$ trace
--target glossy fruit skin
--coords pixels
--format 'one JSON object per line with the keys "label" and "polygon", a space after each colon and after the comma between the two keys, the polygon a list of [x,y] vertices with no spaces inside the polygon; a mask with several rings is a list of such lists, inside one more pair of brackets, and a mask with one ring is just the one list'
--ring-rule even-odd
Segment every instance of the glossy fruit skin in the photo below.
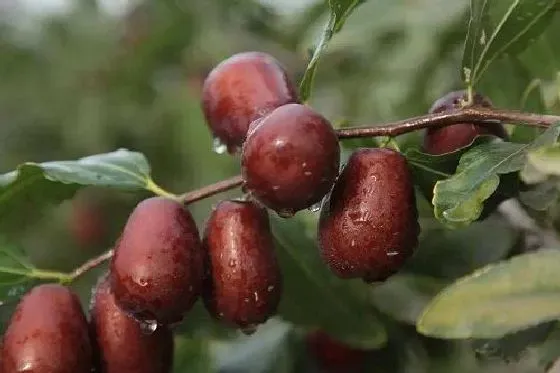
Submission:
{"label": "glossy fruit skin", "polygon": [[305,344],[307,352],[314,361],[321,372],[328,373],[356,373],[365,372],[369,361],[373,355],[373,351],[364,349],[360,349],[352,347],[332,337],[322,330],[317,330],[309,333],[305,336]]}
{"label": "glossy fruit skin", "polygon": [[11,318],[10,323],[4,335],[2,346],[0,372],[5,373],[28,372],[47,373],[89,373],[92,367],[92,351],[89,339],[87,321],[82,309],[78,298],[66,287],[53,284],[44,284],[34,288],[22,298]]}
{"label": "glossy fruit skin", "polygon": [[250,130],[242,151],[242,172],[247,190],[264,205],[282,215],[292,215],[298,211],[310,207],[321,200],[330,190],[338,174],[340,159],[340,150],[337,135],[327,120],[307,106],[296,104],[288,104],[273,111]]}
{"label": "glossy fruit skin", "polygon": [[[506,138],[507,134],[502,124],[497,123],[486,125],[478,125],[471,123],[460,123],[443,127],[427,129],[424,136],[423,149],[426,153],[437,155],[453,152],[472,143],[476,136],[483,135],[493,135],[502,138]],[[460,108],[461,104],[461,100],[466,99],[467,92],[463,90],[451,92],[434,102],[428,113],[439,113],[449,111]],[[491,108],[492,104],[488,98],[478,93],[474,95],[474,106]]]}
{"label": "glossy fruit skin", "polygon": [[129,217],[121,236],[115,246],[115,252],[111,264],[111,288],[119,307],[141,320],[155,320],[161,324],[169,324],[181,321],[184,315],[193,305],[200,293],[203,273],[203,257],[200,239],[196,225],[189,211],[177,201],[161,197],[153,197],[140,202]]}
{"label": "glossy fruit skin", "polygon": [[350,157],[331,193],[322,206],[318,230],[319,246],[322,257],[336,275],[342,278],[362,278],[367,282],[382,281],[398,271],[413,252],[418,242],[419,228],[412,177],[405,158],[398,152],[384,147],[374,149],[358,149]]}
{"label": "glossy fruit skin", "polygon": [[205,277],[203,296],[204,303],[209,312],[217,319],[231,325],[235,325],[241,328],[250,328],[263,323],[276,312],[282,290],[282,278],[274,250],[274,245],[267,211],[252,201],[222,201],[214,209],[206,225],[203,242],[205,253],[207,273]]}
{"label": "glossy fruit skin", "polygon": [[151,334],[147,334],[141,330],[139,323],[117,306],[113,295],[110,290],[109,280],[105,275],[100,280],[93,293],[90,312],[90,327],[96,358],[96,368],[99,373],[167,373],[171,371],[173,360],[173,335],[167,326],[161,325]]}
{"label": "glossy fruit skin", "polygon": [[268,54],[260,52],[242,52],[234,55],[223,61],[214,68],[204,81],[202,96],[202,107],[207,122],[214,136],[227,146],[230,153],[236,152],[244,142],[250,123],[280,106],[290,103],[298,102],[297,91],[284,68],[275,58]]}

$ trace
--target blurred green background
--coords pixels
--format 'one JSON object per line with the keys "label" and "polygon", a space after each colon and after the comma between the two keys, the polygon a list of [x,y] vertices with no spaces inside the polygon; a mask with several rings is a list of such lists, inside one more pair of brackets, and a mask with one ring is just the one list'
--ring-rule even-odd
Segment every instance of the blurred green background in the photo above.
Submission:
{"label": "blurred green background", "polygon": [[[200,110],[200,92],[204,77],[218,62],[237,52],[256,49],[276,56],[298,82],[328,14],[324,1],[300,0],[162,0],[156,1],[96,0],[4,0],[0,2],[0,172],[8,172],[24,161],[64,160],[126,148],[144,153],[152,164],[154,179],[167,189],[178,194],[239,173],[238,159],[212,152],[212,140]],[[468,13],[468,0],[368,0],[355,11],[340,34],[336,35],[320,65],[310,104],[337,125],[370,124],[425,114],[433,101],[450,90],[462,88],[459,69]],[[112,246],[133,206],[147,196],[94,189],[83,189],[74,200],[55,206],[44,215],[21,210],[29,222],[5,237],[23,248],[38,267],[67,271]],[[195,310],[177,337],[176,372],[316,372],[302,343],[301,335],[276,319],[249,338],[215,326],[201,310]],[[469,342],[445,343],[418,336],[410,326],[394,325],[389,350],[378,353],[368,372],[459,372],[490,371],[543,372],[544,351],[534,352],[508,363],[494,357],[492,346],[483,343],[482,352]],[[501,107],[517,108],[525,107],[546,112],[558,112],[560,91],[560,51],[552,32],[537,41],[534,50],[514,58],[497,62],[480,87]],[[192,204],[191,211],[202,226],[213,204],[225,195]],[[75,285],[87,307],[91,285],[104,268],[98,268]],[[445,235],[438,231],[422,241],[426,247],[435,248]],[[496,231],[495,221],[476,227],[483,238]],[[418,145],[419,133],[400,138],[402,147]],[[434,226],[429,205],[423,215],[425,227]],[[372,140],[346,141],[345,147],[374,144]],[[316,216],[305,212],[302,220],[313,226]],[[514,245],[514,238],[504,250],[503,257]],[[476,265],[500,258],[483,258]],[[399,283],[389,298],[397,297]],[[471,238],[472,231],[458,232]],[[551,27],[558,31],[558,19]],[[409,310],[410,303],[400,307]]]}

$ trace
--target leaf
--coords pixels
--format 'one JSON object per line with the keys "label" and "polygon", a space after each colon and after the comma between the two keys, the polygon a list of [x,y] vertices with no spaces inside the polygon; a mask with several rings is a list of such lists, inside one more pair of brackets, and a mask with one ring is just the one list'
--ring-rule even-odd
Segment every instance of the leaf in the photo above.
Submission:
{"label": "leaf", "polygon": [[559,196],[558,181],[549,180],[532,186],[531,185],[529,190],[524,191],[519,194],[520,201],[526,206],[538,211],[543,211],[551,207],[554,202],[558,200]]}
{"label": "leaf", "polygon": [[470,150],[462,156],[456,172],[452,177],[437,182],[434,188],[434,196],[432,202],[434,206],[434,214],[438,220],[451,227],[465,226],[479,218],[483,210],[484,203],[496,190],[500,182],[499,176],[520,171],[525,165],[527,154],[531,150],[547,144],[551,144],[556,141],[560,132],[560,125],[558,124],[549,128],[531,144],[517,144],[506,142],[498,142],[483,144]]}
{"label": "leaf", "polygon": [[[16,247],[5,243],[0,243],[0,289],[4,289],[6,293],[14,284],[18,284],[26,280],[30,276],[34,269],[34,268],[28,260],[23,252]],[[5,293],[0,292],[0,301],[5,294]]]}
{"label": "leaf", "polygon": [[531,166],[533,170],[544,176],[560,176],[560,144],[554,144],[553,146],[547,147],[543,147],[529,152],[527,156],[527,163]]}
{"label": "leaf", "polygon": [[140,153],[133,152],[123,149],[110,153],[90,156],[74,161],[65,161],[38,163],[25,163],[19,166],[17,170],[0,176],[0,229],[7,230],[10,225],[21,224],[15,216],[10,216],[11,212],[22,211],[32,211],[36,214],[40,207],[48,204],[61,202],[66,199],[71,198],[80,187],[89,186],[111,187],[126,190],[139,190],[151,188],[150,168],[146,158]]}
{"label": "leaf", "polygon": [[446,179],[452,175],[455,171],[460,158],[467,150],[473,146],[487,142],[491,140],[492,136],[478,136],[468,145],[451,153],[439,155],[431,155],[414,148],[408,149],[405,153],[407,160],[413,174],[415,184],[419,186],[423,194],[430,201],[433,197],[433,188],[437,181]]}
{"label": "leaf", "polygon": [[340,31],[346,20],[355,8],[363,2],[359,0],[330,0],[328,1],[330,13],[329,18],[325,26],[321,37],[308,64],[300,85],[300,98],[302,102],[307,102],[311,94],[312,86],[319,60],[326,51],[328,47],[328,45],[334,34]]}
{"label": "leaf", "polygon": [[276,319],[272,319],[260,326],[254,334],[250,336],[242,336],[215,349],[216,363],[217,367],[216,371],[226,373],[286,373],[293,372],[293,360],[292,352],[289,345],[292,338],[292,326]]}
{"label": "leaf", "polygon": [[408,273],[401,273],[393,276],[372,291],[372,297],[374,305],[383,312],[398,321],[414,325],[422,312],[428,304],[446,285],[445,281],[431,277]]}
{"label": "leaf", "polygon": [[279,316],[301,327],[319,328],[350,344],[367,348],[376,348],[387,342],[384,328],[371,306],[369,300],[371,287],[360,280],[342,280],[333,275],[321,258],[314,238],[310,237],[299,218],[283,219],[273,215],[271,219],[271,224],[277,243],[277,252],[283,275],[283,294],[279,308]]}
{"label": "leaf", "polygon": [[490,265],[459,280],[440,293],[425,310],[417,324],[417,330],[421,333],[429,336],[447,339],[472,338],[497,338],[546,322],[560,318],[560,284],[558,274],[560,270],[560,250],[542,250],[534,253],[521,255],[497,264]]}
{"label": "leaf", "polygon": [[505,258],[515,245],[520,234],[505,221],[491,217],[485,220],[476,222],[466,227],[450,230],[440,225],[430,229],[423,229],[419,245],[415,253],[406,264],[405,269],[410,272],[436,278],[451,280],[464,276],[486,265]]}
{"label": "leaf", "polygon": [[210,353],[209,341],[202,338],[190,338],[183,336],[176,336],[174,340],[175,341],[173,361],[173,372],[178,373],[190,372],[195,373],[205,373],[212,372],[212,363]]}
{"label": "leaf", "polygon": [[465,47],[462,66],[465,81],[470,85],[475,85],[493,61],[504,54],[520,52],[525,48],[530,40],[536,38],[545,30],[553,15],[553,8],[557,5],[557,0],[512,0],[509,4],[503,0],[471,0],[471,14]]}

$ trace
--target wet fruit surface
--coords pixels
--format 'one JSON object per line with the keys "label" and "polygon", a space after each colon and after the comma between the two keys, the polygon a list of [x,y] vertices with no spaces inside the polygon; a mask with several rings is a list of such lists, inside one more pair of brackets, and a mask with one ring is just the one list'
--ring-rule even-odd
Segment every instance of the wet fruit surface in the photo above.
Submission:
{"label": "wet fruit surface", "polygon": [[354,348],[339,341],[322,331],[319,330],[308,333],[305,338],[305,342],[308,353],[312,358],[321,372],[328,373],[357,373],[366,372],[367,365],[372,351]]}
{"label": "wet fruit surface", "polygon": [[216,206],[206,226],[203,243],[206,254],[207,275],[205,281],[203,296],[206,307],[213,316],[229,324],[237,325],[242,328],[250,328],[267,320],[276,310],[280,299],[281,289],[281,276],[274,250],[267,211],[253,202],[223,201]]}
{"label": "wet fruit surface", "polygon": [[248,191],[266,206],[285,216],[291,215],[320,201],[331,188],[338,174],[340,153],[337,135],[327,120],[307,106],[296,104],[289,104],[275,110],[251,129],[242,150],[242,172]]}
{"label": "wet fruit surface", "polygon": [[155,197],[140,202],[130,216],[122,234],[115,247],[115,253],[111,265],[111,286],[118,306],[142,320],[155,320],[163,324],[178,322],[192,306],[200,293],[203,272],[201,244],[196,225],[189,211],[178,202],[160,197]]}
{"label": "wet fruit surface", "polygon": [[240,148],[246,136],[250,123],[278,107],[288,103],[294,103],[298,101],[296,88],[290,80],[284,68],[274,57],[262,52],[245,52],[234,55],[217,65],[211,72],[206,79],[203,86],[203,111],[213,134],[233,152]]}
{"label": "wet fruit surface", "polygon": [[78,299],[68,288],[59,285],[45,284],[36,287],[23,297],[13,314],[3,339],[1,354],[0,371],[4,373],[28,372],[39,373],[89,373],[92,366],[92,355],[88,332],[87,322]]}
{"label": "wet fruit surface", "polygon": [[[478,125],[471,123],[461,123],[448,126],[428,129],[424,136],[423,148],[425,152],[436,155],[449,153],[471,144],[475,137],[481,135],[494,135],[502,138],[506,138],[507,134],[504,128],[501,124],[497,123],[486,125]],[[436,101],[432,106],[429,113],[439,113],[453,110],[461,107],[461,101],[466,99],[466,91],[455,91],[449,93]],[[474,94],[474,106],[487,107],[493,107],[489,99],[479,94]]]}
{"label": "wet fruit surface", "polygon": [[173,336],[167,326],[159,326],[154,331],[148,330],[142,330],[139,323],[130,316],[122,311],[116,304],[110,289],[108,278],[102,278],[94,291],[91,307],[90,326],[94,340],[94,346],[96,365],[99,373],[167,373],[171,371],[173,359]]}
{"label": "wet fruit surface", "polygon": [[398,271],[412,253],[417,244],[419,229],[412,178],[405,158],[399,153],[389,149],[361,149],[354,152],[349,159],[331,194],[322,207],[319,225],[319,244],[322,257],[338,277],[345,278],[363,278],[366,282],[381,281]]}

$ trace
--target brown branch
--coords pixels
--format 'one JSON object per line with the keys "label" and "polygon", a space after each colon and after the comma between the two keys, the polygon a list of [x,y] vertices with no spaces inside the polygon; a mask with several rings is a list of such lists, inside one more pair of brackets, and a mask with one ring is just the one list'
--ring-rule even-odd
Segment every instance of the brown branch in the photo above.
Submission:
{"label": "brown branch", "polygon": [[188,192],[178,197],[180,201],[185,204],[189,204],[209,197],[219,193],[239,187],[243,184],[243,180],[241,175],[238,175],[206,186],[196,190]]}
{"label": "brown branch", "polygon": [[485,123],[492,122],[499,122],[545,128],[555,123],[560,122],[560,116],[544,115],[503,110],[470,107],[450,112],[431,114],[407,119],[400,121],[378,125],[338,129],[337,132],[339,138],[354,138],[384,136],[388,136],[393,137],[407,133],[430,127],[438,127],[465,122]]}
{"label": "brown branch", "polygon": [[[338,137],[342,139],[347,138],[354,138],[384,136],[392,137],[430,127],[438,127],[465,122],[485,123],[500,122],[545,128],[556,123],[560,122],[560,116],[544,115],[503,110],[470,107],[450,112],[426,115],[386,124],[360,127],[346,128],[337,130]],[[183,194],[177,198],[186,205],[238,187],[244,183],[241,174],[227,179],[223,180]],[[86,262],[72,272],[71,277],[72,281],[105,262],[113,256],[113,249],[101,255]]]}
{"label": "brown branch", "polygon": [[87,261],[79,267],[74,270],[71,274],[72,282],[83,275],[90,270],[102,264],[112,258],[114,251],[112,249],[98,256]]}

